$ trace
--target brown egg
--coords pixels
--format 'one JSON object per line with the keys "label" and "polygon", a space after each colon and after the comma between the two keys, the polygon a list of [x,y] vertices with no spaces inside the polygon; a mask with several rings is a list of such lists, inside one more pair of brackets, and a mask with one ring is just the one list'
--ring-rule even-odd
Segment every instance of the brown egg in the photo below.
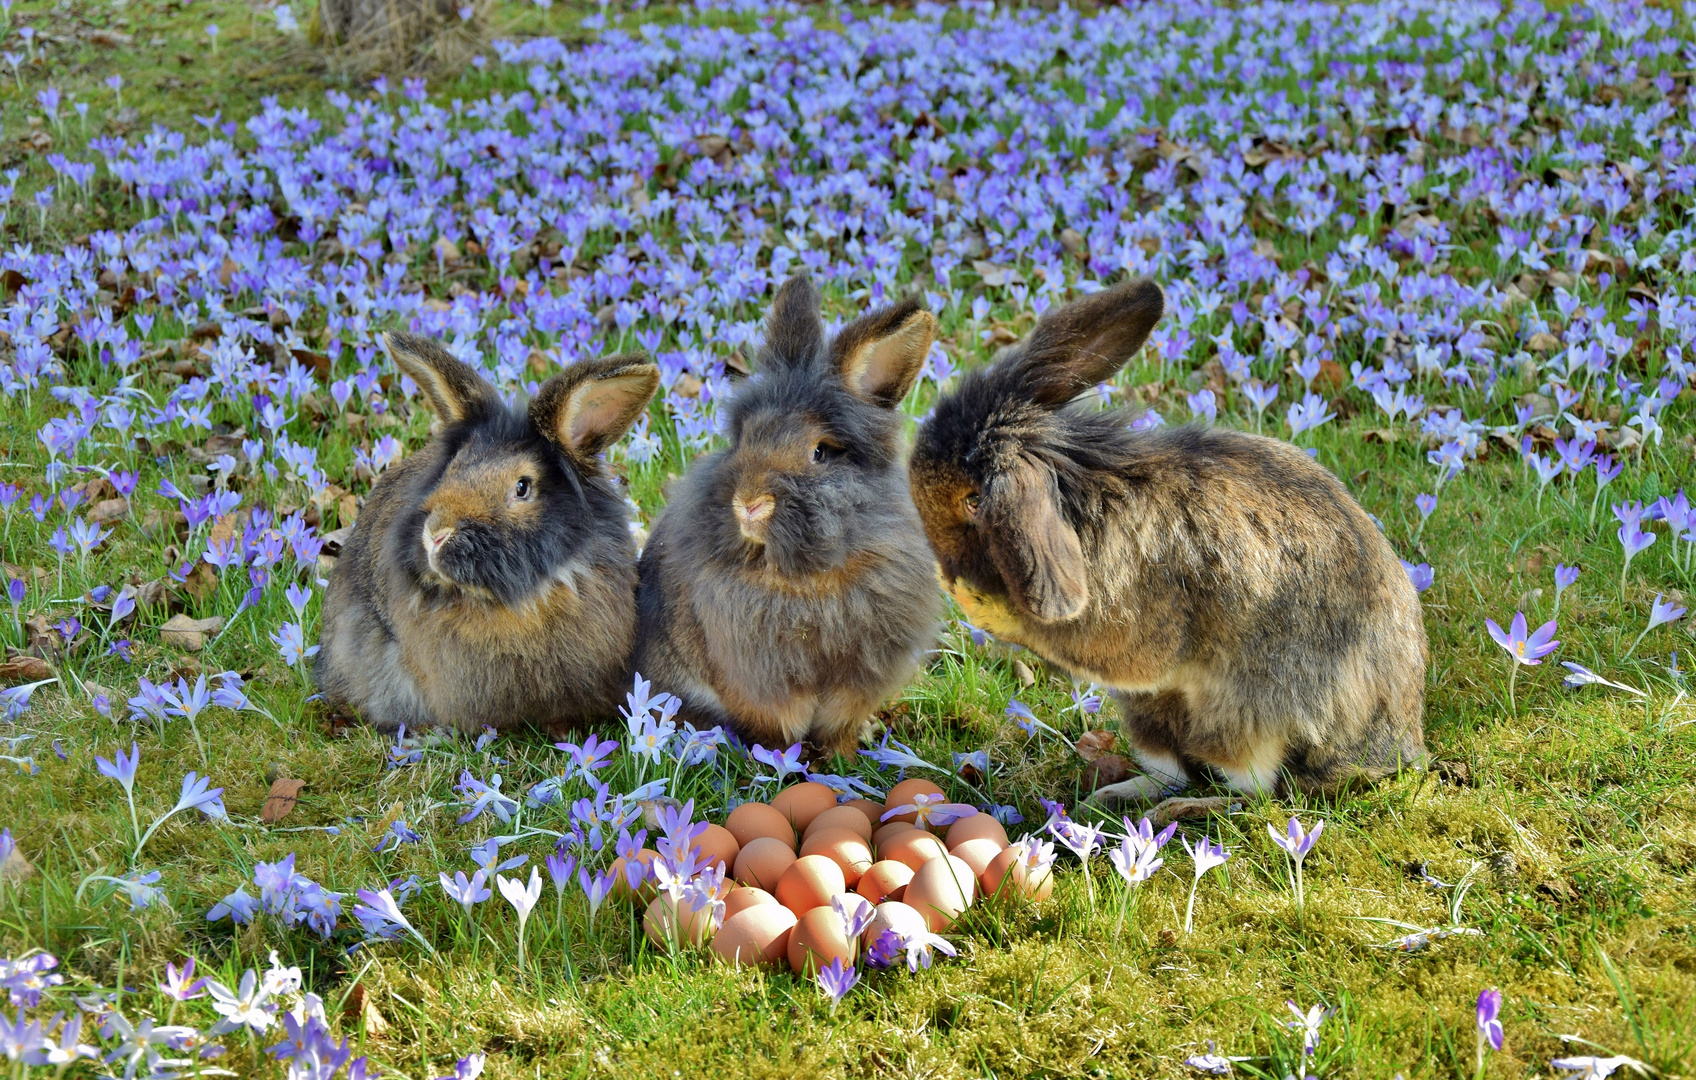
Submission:
{"label": "brown egg", "polygon": [[887,901],[877,905],[872,920],[862,935],[861,942],[868,950],[885,930],[893,930],[904,939],[928,931],[928,925],[920,912],[903,902]]}
{"label": "brown egg", "polygon": [[783,874],[773,891],[779,902],[801,917],[813,908],[829,903],[830,897],[846,890],[846,885],[843,871],[834,860],[823,855],[807,855],[796,860]]}
{"label": "brown egg", "polygon": [[763,837],[775,838],[784,843],[793,852],[795,848],[795,831],[787,817],[770,806],[762,803],[744,803],[731,811],[724,826],[742,848],[746,848],[752,840]]}
{"label": "brown egg", "polygon": [[802,832],[821,814],[837,805],[835,792],[824,784],[805,782],[784,789],[772,800],[771,807],[793,824],[796,831]]}
{"label": "brown egg", "polygon": [[755,887],[736,886],[729,891],[725,898],[725,910],[724,917],[726,921],[731,917],[750,907],[762,905],[779,905],[775,897],[765,890]]}
{"label": "brown egg", "polygon": [[[919,778],[910,778],[897,784],[891,789],[885,802],[885,811],[899,807],[912,804],[914,795],[922,793],[929,795],[944,795],[943,790],[933,782]],[[915,821],[916,814],[905,814],[889,820]]]}
{"label": "brown egg", "polygon": [[881,817],[885,809],[882,803],[863,798],[858,798],[839,805],[846,807],[851,807],[860,811],[872,824],[873,828],[881,824]]}
{"label": "brown egg", "polygon": [[903,863],[891,860],[881,860],[872,864],[857,882],[856,891],[874,903],[881,903],[887,900],[900,900],[914,872],[912,868]]}
{"label": "brown egg", "polygon": [[947,854],[945,846],[939,838],[925,831],[914,829],[896,835],[878,848],[879,858],[902,862],[917,872],[926,862]]}
{"label": "brown egg", "polygon": [[873,861],[869,844],[856,833],[845,828],[828,828],[814,833],[802,844],[801,853],[803,857],[816,854],[830,858],[842,871],[846,888],[853,888]]}
{"label": "brown egg", "polygon": [[975,879],[980,879],[990,863],[1005,847],[990,838],[985,837],[966,841],[955,848],[949,853],[965,862],[971,869]]}
{"label": "brown egg", "polygon": [[642,901],[647,902],[655,896],[656,885],[653,873],[653,861],[659,857],[658,852],[647,848],[641,848],[637,854],[637,861],[643,866],[645,875],[641,885],[633,894],[625,868],[627,860],[621,857],[614,860],[610,868],[614,876],[614,881],[611,895],[616,899],[628,902]]}
{"label": "brown egg", "polygon": [[825,828],[845,828],[857,834],[869,844],[873,830],[871,824],[862,812],[850,805],[846,804],[826,810],[813,820],[805,829],[802,838],[803,846],[808,838]]}
{"label": "brown egg", "polygon": [[733,878],[740,884],[772,891],[785,872],[796,860],[795,851],[780,839],[771,837],[756,837],[742,847],[733,867]]}
{"label": "brown egg", "polygon": [[933,932],[941,933],[971,904],[976,894],[977,881],[969,866],[957,857],[946,855],[927,863],[916,872],[906,891],[902,902],[920,912]]}
{"label": "brown egg", "polygon": [[[711,941],[711,950],[720,961],[739,965],[780,964],[786,961],[791,934],[797,922],[796,915],[774,901],[748,907],[727,918]],[[760,890],[738,890],[756,892]]]}
{"label": "brown egg", "polygon": [[1004,849],[1009,842],[1005,829],[992,815],[981,813],[957,820],[947,829],[945,841],[947,846],[951,851],[967,841],[982,838],[995,840],[999,848]]}
{"label": "brown egg", "polygon": [[706,907],[694,912],[686,901],[675,901],[667,894],[661,893],[649,903],[643,919],[644,931],[650,942],[662,951],[669,952],[674,940],[680,949],[700,946],[712,933],[712,912]]}
{"label": "brown egg", "polygon": [[800,917],[791,935],[787,951],[790,966],[797,973],[815,973],[839,958],[844,964],[852,963],[855,958],[858,943],[847,939],[841,917],[831,906],[820,906],[812,909]]}
{"label": "brown egg", "polygon": [[984,896],[996,896],[1005,889],[1008,896],[1016,893],[1033,902],[1045,900],[1052,894],[1054,883],[1051,865],[1033,873],[1024,857],[1026,848],[1022,842],[1008,847],[993,859],[980,877]]}
{"label": "brown egg", "polygon": [[917,826],[910,822],[893,820],[879,826],[874,832],[872,838],[873,847],[880,849],[891,838],[902,832],[917,830]]}
{"label": "brown egg", "polygon": [[709,823],[701,836],[696,839],[692,846],[699,854],[700,865],[702,869],[715,865],[721,865],[727,870],[733,867],[740,851],[740,844],[728,830],[721,826]]}

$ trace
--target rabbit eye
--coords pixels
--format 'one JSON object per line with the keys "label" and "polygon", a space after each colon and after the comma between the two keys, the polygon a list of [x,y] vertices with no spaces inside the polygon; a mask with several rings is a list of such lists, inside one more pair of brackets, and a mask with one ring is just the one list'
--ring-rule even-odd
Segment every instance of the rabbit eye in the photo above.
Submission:
{"label": "rabbit eye", "polygon": [[981,499],[980,494],[974,492],[966,495],[964,499],[964,504],[968,515],[972,517],[976,516],[979,510]]}
{"label": "rabbit eye", "polygon": [[514,490],[514,497],[521,500],[526,500],[531,496],[533,489],[533,480],[528,476],[518,478]]}
{"label": "rabbit eye", "polygon": [[812,463],[824,463],[835,459],[843,454],[843,449],[839,446],[822,441],[814,446],[811,457]]}
{"label": "rabbit eye", "polygon": [[812,457],[813,463],[822,463],[825,459],[825,450],[822,444],[818,444],[813,448]]}

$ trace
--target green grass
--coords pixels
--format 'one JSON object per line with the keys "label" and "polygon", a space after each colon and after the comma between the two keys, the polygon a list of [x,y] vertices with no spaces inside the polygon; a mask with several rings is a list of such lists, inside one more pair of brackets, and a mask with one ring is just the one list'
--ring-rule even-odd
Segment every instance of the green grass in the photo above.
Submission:
{"label": "green grass", "polygon": [[[1471,1075],[1474,997],[1489,985],[1503,988],[1508,1047],[1487,1064],[1491,1077],[1543,1074],[1549,1058],[1599,1045],[1678,1076],[1696,1065],[1696,716],[1664,663],[1690,647],[1684,622],[1657,629],[1624,661],[1656,594],[1689,595],[1664,539],[1634,562],[1621,597],[1619,549],[1605,503],[1593,520],[1588,477],[1574,493],[1559,479],[1542,497],[1501,445],[1452,483],[1417,541],[1413,497],[1433,480],[1417,435],[1386,444],[1365,437],[1380,421],[1365,413],[1332,422],[1313,436],[1320,457],[1383,522],[1397,550],[1438,570],[1424,601],[1432,648],[1426,730],[1437,768],[1332,799],[1250,800],[1243,813],[1205,823],[1233,858],[1201,882],[1194,934],[1182,933],[1190,865],[1177,848],[1141,897],[1135,922],[1117,937],[1118,883],[1104,859],[1095,863],[1096,909],[1071,865],[1048,904],[982,903],[954,934],[961,955],[917,974],[874,973],[833,1012],[809,981],[659,955],[643,942],[629,910],[609,901],[591,926],[581,896],[568,891],[562,937],[550,888],[528,930],[529,970],[515,970],[515,919],[497,895],[473,927],[432,887],[405,907],[437,955],[400,942],[352,952],[301,931],[206,924],[201,915],[263,862],[295,852],[300,871],[343,893],[346,925],[356,888],[467,865],[463,850],[498,827],[487,818],[461,828],[452,785],[463,768],[517,792],[552,772],[559,757],[542,734],[514,733],[479,753],[467,742],[432,743],[417,766],[385,769],[385,741],[365,729],[333,727],[265,635],[289,614],[276,590],[205,650],[191,655],[159,644],[157,609],[139,617],[133,666],[108,656],[94,639],[54,663],[56,677],[5,735],[40,768],[0,783],[0,813],[35,872],[0,889],[0,956],[49,949],[75,989],[135,987],[125,1011],[210,1023],[204,1002],[176,1008],[151,989],[169,962],[190,954],[229,985],[275,950],[327,1001],[339,1028],[389,1076],[436,1077],[473,1048],[489,1053],[487,1076],[1174,1076],[1210,1039],[1259,1074],[1279,1078],[1300,1065],[1284,1001],[1332,1006],[1314,1072],[1359,1077]],[[336,81],[252,29],[245,6],[215,0],[186,7],[133,0],[127,6],[18,4],[31,18],[103,21],[136,36],[132,53],[84,45],[55,57],[54,81],[72,97],[103,102],[105,75],[124,71],[133,132],[154,121],[191,131],[195,112],[245,117],[265,94],[313,107]],[[986,790],[1040,823],[1039,796],[1081,803],[1081,761],[1058,742],[1030,743],[1001,713],[1015,694],[1070,737],[1110,723],[1069,712],[1071,685],[1026,655],[1039,684],[1021,688],[1010,656],[975,647],[952,625],[938,654],[884,720],[930,762],[986,746],[998,767]],[[21,614],[62,616],[61,599],[97,584],[161,577],[176,541],[125,522],[87,564],[59,563],[21,501],[5,522],[5,561],[40,573]],[[123,792],[93,768],[135,737],[143,744],[137,800],[142,827],[169,808],[183,772],[201,770],[222,784],[233,821],[222,826],[179,815],[149,841],[142,867],[160,870],[169,905],[138,911],[89,876],[125,872],[132,841]],[[158,735],[94,713],[96,686],[131,695],[137,679],[229,669],[245,672],[268,717],[215,709],[201,718],[207,761],[180,720]],[[1561,652],[1521,674],[1509,714],[1505,658],[1483,633],[1484,618],[1550,617],[1556,562],[1584,567],[1561,603]],[[1692,482],[1689,401],[1667,414],[1668,442],[1631,461],[1608,497],[1651,498]],[[43,394],[0,404],[5,473],[38,491],[45,455],[33,431],[62,408]],[[1410,955],[1378,946],[1403,932],[1373,917],[1435,927],[1448,919],[1448,897],[1408,873],[1414,863],[1447,882],[1477,872],[1460,917],[1479,931]],[[1307,908],[1298,920],[1281,855],[1265,833],[1293,813],[1328,824],[1306,867]],[[11,220],[7,241],[54,242],[111,222],[127,211],[115,200]],[[163,446],[142,456],[135,520],[166,503],[151,493],[163,475],[184,483],[195,467]],[[1558,659],[1576,660],[1648,692],[1647,703],[1602,688],[1562,691]],[[307,780],[298,808],[275,828],[256,820],[273,775]],[[1121,385],[1160,384],[1152,404],[1168,417],[1184,416],[1182,379],[1143,363]],[[682,463],[675,453],[628,476],[648,516]],[[677,791],[720,817],[722,776],[706,768],[682,775]],[[348,467],[360,434],[333,424],[318,433],[327,470]],[[398,812],[426,837],[389,855],[371,852],[383,824]],[[194,616],[233,611],[246,585],[233,578],[186,608]],[[10,164],[19,165],[20,93],[9,83],[0,98]],[[255,1045],[234,1039],[222,1064],[243,1075],[269,1070]],[[964,356],[984,358],[972,328],[949,314],[942,333]],[[501,25],[539,32],[541,13],[500,8]],[[436,86],[444,97],[487,89],[498,76]],[[416,448],[429,427],[422,412],[394,432]],[[1522,386],[1502,385],[1488,415],[1501,422]],[[200,27],[213,20],[225,28],[216,59],[205,52]],[[523,825],[558,830],[562,814],[526,812]],[[621,758],[614,789],[649,778]],[[557,5],[547,26],[568,30],[580,14]],[[277,506],[282,489],[258,481],[251,498]],[[1496,273],[1492,255],[1461,250],[1456,257]],[[73,376],[106,388],[111,376],[76,365]],[[25,101],[43,84],[44,71],[25,68]],[[540,836],[516,846],[538,860],[549,844]],[[1479,394],[1461,394],[1470,416],[1487,414]],[[20,645],[10,619],[0,617],[0,640]],[[21,191],[47,171],[33,155]],[[155,342],[183,336],[161,319]]]}

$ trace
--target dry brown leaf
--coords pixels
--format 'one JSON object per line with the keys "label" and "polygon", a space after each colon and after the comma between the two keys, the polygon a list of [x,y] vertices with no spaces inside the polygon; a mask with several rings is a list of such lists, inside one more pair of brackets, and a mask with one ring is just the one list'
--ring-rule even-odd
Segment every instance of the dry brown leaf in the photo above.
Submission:
{"label": "dry brown leaf", "polygon": [[1012,663],[1012,671],[1022,687],[1028,687],[1035,685],[1036,678],[1030,667],[1021,660],[1015,659]]}
{"label": "dry brown leaf", "polygon": [[6,860],[0,864],[0,885],[19,883],[28,878],[34,871],[34,867],[24,855],[20,848],[14,847]]}
{"label": "dry brown leaf", "polygon": [[1116,733],[1106,729],[1097,729],[1086,732],[1078,738],[1076,748],[1081,758],[1086,762],[1092,762],[1112,751],[1116,741]]}
{"label": "dry brown leaf", "polygon": [[97,525],[109,525],[123,518],[129,508],[128,500],[123,498],[114,498],[98,501],[91,506],[86,516],[89,523]]}
{"label": "dry brown leaf", "polygon": [[46,661],[37,657],[25,655],[20,655],[0,663],[0,680],[8,683],[19,682],[33,682],[52,677],[52,669]]}
{"label": "dry brown leaf", "polygon": [[180,614],[173,616],[159,628],[163,644],[198,652],[204,646],[206,634],[216,634],[222,628],[224,620],[217,616],[196,620]]}
{"label": "dry brown leaf", "polygon": [[1092,791],[1121,782],[1129,776],[1129,765],[1125,758],[1116,754],[1102,754],[1087,764],[1083,772],[1084,785]]}
{"label": "dry brown leaf", "polygon": [[296,805],[299,793],[305,785],[305,781],[287,778],[278,778],[271,785],[260,815],[261,822],[267,824],[275,823],[291,812]]}

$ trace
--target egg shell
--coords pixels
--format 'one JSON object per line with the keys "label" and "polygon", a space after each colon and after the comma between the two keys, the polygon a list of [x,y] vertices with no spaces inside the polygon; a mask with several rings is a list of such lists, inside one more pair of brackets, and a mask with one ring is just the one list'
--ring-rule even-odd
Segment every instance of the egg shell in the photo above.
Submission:
{"label": "egg shell", "polygon": [[[1052,865],[1034,874],[1022,859],[1026,848],[1021,844],[1015,844],[1005,849],[993,859],[980,877],[984,896],[994,896],[1005,891],[1008,896],[1016,893],[1033,902],[1045,900],[1052,894],[1054,883]],[[1003,885],[1011,869],[1011,880]]]}
{"label": "egg shell", "polygon": [[746,848],[753,840],[763,837],[775,838],[785,844],[791,851],[795,851],[796,841],[795,830],[786,816],[767,804],[749,802],[732,809],[724,826],[742,848]]}
{"label": "egg shell", "polygon": [[[885,802],[885,811],[912,804],[914,795],[922,793],[929,795],[944,795],[943,790],[933,782],[919,778],[910,778],[895,785],[889,792]],[[912,823],[916,817],[916,813],[910,813],[890,819],[906,821]]]}
{"label": "egg shell", "polygon": [[842,871],[846,888],[852,889],[873,862],[869,844],[856,833],[844,828],[830,828],[815,833],[802,844],[801,853],[803,857],[816,854],[830,858]]}
{"label": "egg shell", "polygon": [[948,828],[945,839],[946,846],[952,851],[967,841],[982,838],[987,838],[996,841],[998,848],[1003,849],[1008,846],[1009,840],[1004,827],[992,815],[981,813],[957,820]]}
{"label": "egg shell", "polygon": [[700,911],[692,911],[687,902],[674,900],[667,894],[657,894],[649,904],[643,918],[644,933],[652,944],[663,952],[669,952],[674,937],[680,949],[699,947],[712,933],[712,914],[710,908],[703,907]]}
{"label": "egg shell", "polygon": [[757,837],[742,847],[733,869],[733,877],[739,884],[755,887],[771,892],[787,870],[796,860],[795,851],[779,838],[767,837]]}
{"label": "egg shell", "polygon": [[797,922],[796,915],[774,901],[770,903],[758,903],[726,918],[723,924],[711,940],[710,948],[719,961],[746,966],[780,964],[786,961],[792,932]]}
{"label": "egg shell", "polygon": [[885,901],[877,905],[872,920],[862,935],[861,942],[868,950],[885,930],[893,930],[904,939],[919,933],[928,931],[928,925],[923,915],[917,910],[903,902],[895,901]]}
{"label": "egg shell", "polygon": [[858,810],[871,822],[874,829],[881,823],[881,817],[885,810],[885,806],[879,802],[863,798],[858,798],[839,805],[846,807],[851,807]]}
{"label": "egg shell", "polygon": [[697,851],[701,868],[706,868],[715,865],[721,865],[727,870],[733,867],[739,854],[741,845],[729,831],[722,826],[708,823],[703,833],[692,845],[692,849]]}
{"label": "egg shell", "polygon": [[800,916],[818,906],[828,904],[831,897],[846,890],[846,884],[843,871],[834,860],[823,855],[807,855],[796,860],[783,874],[773,891],[779,902]]}
{"label": "egg shell", "polygon": [[991,862],[1004,850],[1004,846],[987,837],[967,841],[952,850],[950,854],[964,862],[971,868],[974,879],[980,879]]}
{"label": "egg shell", "polygon": [[869,844],[873,830],[870,822],[862,812],[855,807],[846,804],[826,810],[812,821],[803,832],[802,840],[803,846],[810,837],[827,828],[845,828],[859,836]]}
{"label": "egg shell", "polygon": [[914,873],[912,868],[903,863],[892,860],[883,860],[873,863],[861,877],[856,886],[856,891],[874,903],[881,903],[887,900],[900,900]]}
{"label": "egg shell", "polygon": [[636,859],[645,869],[645,877],[639,889],[633,895],[625,869],[628,860],[622,857],[615,859],[610,868],[614,876],[614,881],[611,895],[616,899],[627,902],[650,901],[656,893],[656,885],[653,872],[653,862],[659,857],[658,852],[647,848],[642,848],[637,853]]}
{"label": "egg shell", "polygon": [[797,832],[802,832],[821,814],[837,805],[835,792],[825,785],[812,782],[804,782],[785,788],[772,799],[771,807],[792,823]]}
{"label": "egg shell", "polygon": [[768,891],[755,887],[736,886],[729,891],[725,898],[725,916],[726,922],[731,917],[750,907],[762,905],[779,905],[775,897]]}
{"label": "egg shell", "polygon": [[790,937],[787,955],[792,970],[799,974],[809,972],[816,973],[839,958],[845,965],[854,962],[858,942],[847,940],[842,920],[833,907],[821,906],[810,910],[800,917]]}
{"label": "egg shell", "polygon": [[948,928],[972,902],[976,893],[977,881],[970,868],[963,860],[953,856],[945,856],[932,860],[917,870],[904,895],[903,903],[919,911],[933,932],[939,933]]}
{"label": "egg shell", "polygon": [[926,863],[947,854],[946,849],[941,839],[925,831],[914,829],[897,835],[878,847],[878,857],[904,863],[916,872]]}
{"label": "egg shell", "polygon": [[910,822],[893,820],[878,827],[873,833],[872,840],[874,848],[880,848],[892,838],[900,833],[908,831],[914,831],[918,828]]}

